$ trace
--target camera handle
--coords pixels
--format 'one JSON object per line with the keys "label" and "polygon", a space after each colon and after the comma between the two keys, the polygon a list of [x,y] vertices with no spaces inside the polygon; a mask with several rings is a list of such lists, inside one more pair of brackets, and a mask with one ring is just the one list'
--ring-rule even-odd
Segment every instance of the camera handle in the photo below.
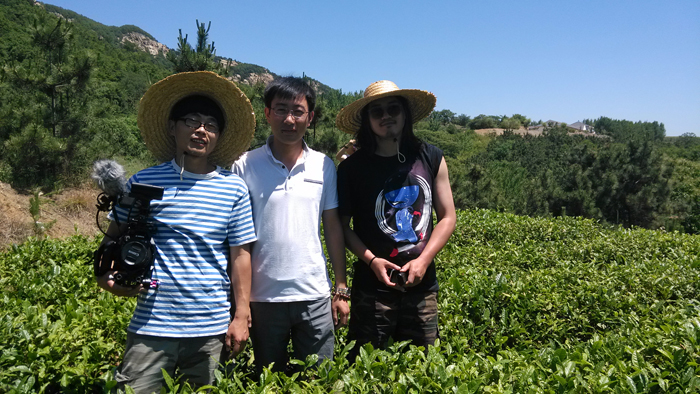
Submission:
{"label": "camera handle", "polygon": [[101,245],[94,253],[93,258],[94,277],[100,277],[112,269],[111,265],[119,252],[118,244],[114,241],[110,240]]}

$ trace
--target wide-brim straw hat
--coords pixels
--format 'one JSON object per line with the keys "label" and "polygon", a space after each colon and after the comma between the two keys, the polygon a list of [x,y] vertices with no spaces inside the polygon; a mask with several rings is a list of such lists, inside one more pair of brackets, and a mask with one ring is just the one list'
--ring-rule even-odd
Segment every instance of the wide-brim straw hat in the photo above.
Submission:
{"label": "wide-brim straw hat", "polygon": [[399,96],[404,97],[407,101],[412,115],[412,119],[414,123],[428,116],[432,111],[436,104],[436,98],[433,93],[426,91],[414,89],[399,89],[394,82],[386,80],[382,80],[372,83],[364,92],[364,97],[352,103],[341,109],[336,118],[336,124],[339,129],[350,134],[355,134],[359,129],[361,125],[361,112],[364,107],[373,101],[382,98],[392,96]]}
{"label": "wide-brim straw hat", "polygon": [[225,117],[225,127],[221,132],[214,150],[208,157],[209,163],[223,167],[230,167],[233,163],[249,146],[253,136],[255,127],[255,118],[251,103],[244,93],[232,82],[212,72],[205,71],[183,72],[169,76],[152,85],[140,100],[137,122],[144,141],[150,152],[161,162],[170,161],[174,157],[176,148],[175,139],[169,132],[169,116],[174,105],[182,99],[191,95],[202,95],[210,98],[219,104]]}

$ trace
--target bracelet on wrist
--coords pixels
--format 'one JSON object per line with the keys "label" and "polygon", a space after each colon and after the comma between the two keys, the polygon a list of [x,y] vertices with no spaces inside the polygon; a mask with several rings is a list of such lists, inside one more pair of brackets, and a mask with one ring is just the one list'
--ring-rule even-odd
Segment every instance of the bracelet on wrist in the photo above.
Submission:
{"label": "bracelet on wrist", "polygon": [[372,257],[368,263],[368,265],[371,269],[372,262],[377,258],[376,254],[374,257]]}
{"label": "bracelet on wrist", "polygon": [[332,294],[346,300],[349,300],[351,295],[351,289],[349,288],[338,288],[334,290]]}

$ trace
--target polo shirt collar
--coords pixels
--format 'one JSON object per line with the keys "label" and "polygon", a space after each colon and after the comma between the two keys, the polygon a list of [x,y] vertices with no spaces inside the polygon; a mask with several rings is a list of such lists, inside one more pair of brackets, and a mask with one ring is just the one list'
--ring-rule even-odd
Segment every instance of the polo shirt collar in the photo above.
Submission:
{"label": "polo shirt collar", "polygon": [[[265,144],[264,149],[268,156],[275,162],[282,163],[275,158],[271,150],[270,146],[273,141],[273,137],[271,134],[267,139]],[[301,159],[297,161],[297,165],[298,164],[304,163],[309,153],[309,149],[304,139],[302,139],[302,148],[303,150]]]}

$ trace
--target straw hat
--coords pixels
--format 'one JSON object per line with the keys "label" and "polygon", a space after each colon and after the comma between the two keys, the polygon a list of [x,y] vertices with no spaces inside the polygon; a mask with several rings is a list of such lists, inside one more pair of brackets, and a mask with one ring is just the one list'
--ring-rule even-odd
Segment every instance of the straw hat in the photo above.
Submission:
{"label": "straw hat", "polygon": [[176,148],[174,139],[169,132],[168,122],[172,106],[185,97],[195,94],[207,96],[217,102],[222,109],[225,119],[225,127],[221,132],[217,145],[208,158],[210,163],[224,167],[229,167],[248,148],[254,134],[255,118],[251,103],[242,91],[232,82],[212,72],[206,71],[176,73],[152,85],[140,100],[137,122],[145,143],[150,152],[161,162],[169,161],[174,157]]}
{"label": "straw hat", "polygon": [[364,97],[348,105],[340,110],[336,119],[336,124],[338,128],[347,133],[354,134],[359,130],[361,123],[361,112],[364,107],[373,101],[384,97],[395,96],[400,96],[405,98],[408,102],[414,123],[428,116],[434,108],[436,103],[436,99],[435,95],[427,91],[412,89],[399,89],[394,82],[386,80],[382,80],[372,83],[364,92]]}

